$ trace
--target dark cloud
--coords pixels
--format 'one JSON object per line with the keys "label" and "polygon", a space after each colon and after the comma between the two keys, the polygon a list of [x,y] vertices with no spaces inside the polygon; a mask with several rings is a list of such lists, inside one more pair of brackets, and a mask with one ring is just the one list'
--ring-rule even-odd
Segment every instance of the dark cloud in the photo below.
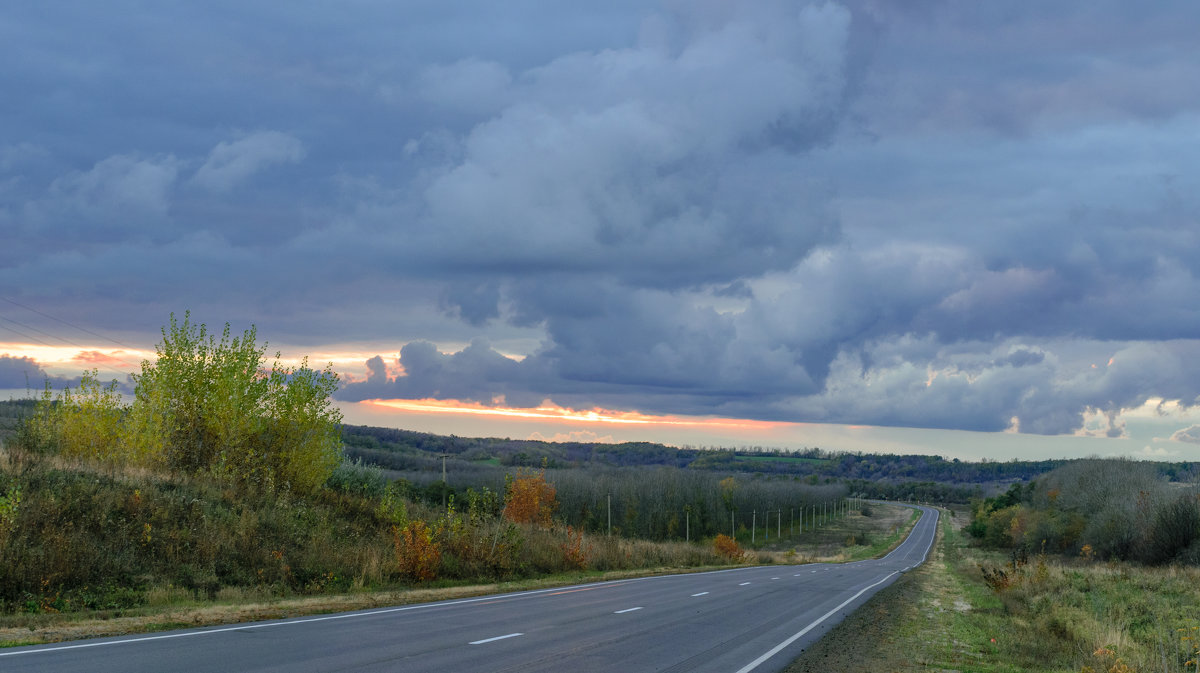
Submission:
{"label": "dark cloud", "polygon": [[11,389],[29,388],[36,391],[40,390],[46,377],[46,373],[36,361],[26,357],[16,357],[0,355],[0,388]]}
{"label": "dark cloud", "polygon": [[1118,2],[1025,4],[834,2],[536,4],[524,2],[337,7],[221,3],[192,7],[33,7],[13,16],[0,43],[0,85],[21,103],[0,110],[0,287],[20,288],[22,301],[151,344],[169,312],[189,309],[208,323],[256,324],[273,343],[396,342],[404,374],[390,378],[381,358],[370,361],[367,380],[345,386],[345,398],[439,397],[532,406],[549,397],[561,404],[796,420],[1048,433],[1074,432],[1089,414],[1110,414],[1105,433],[1125,431],[1115,413],[1155,397],[1195,404],[1200,313],[1187,298],[1200,294],[1200,187],[1193,167],[1200,136],[1195,39],[1200,13],[1186,2],[1156,13]]}

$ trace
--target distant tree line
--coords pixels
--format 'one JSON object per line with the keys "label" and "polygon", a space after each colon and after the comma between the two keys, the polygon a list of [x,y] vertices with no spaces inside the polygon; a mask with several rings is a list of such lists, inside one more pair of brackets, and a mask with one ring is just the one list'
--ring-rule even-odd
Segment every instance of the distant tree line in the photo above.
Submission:
{"label": "distant tree line", "polygon": [[[872,498],[919,491],[931,497],[919,496],[930,501],[961,502],[980,494],[971,485],[984,485],[983,493],[1014,482],[1026,482],[1076,461],[1063,459],[1032,461],[963,461],[928,455],[904,455],[831,452],[816,448],[793,450],[754,448],[744,449],[673,447],[649,442],[605,443],[569,442],[561,443],[503,438],[468,438],[375,427],[346,425],[341,432],[347,456],[397,471],[441,470],[440,453],[449,454],[448,469],[469,470],[483,463],[508,467],[546,467],[553,468],[666,466],[721,473],[751,473],[808,478],[810,483],[822,483],[828,480],[852,480],[856,490],[872,492]],[[1200,478],[1200,462],[1153,462],[1148,468],[1169,481],[1188,482]],[[959,489],[934,488],[931,484],[958,485]]]}

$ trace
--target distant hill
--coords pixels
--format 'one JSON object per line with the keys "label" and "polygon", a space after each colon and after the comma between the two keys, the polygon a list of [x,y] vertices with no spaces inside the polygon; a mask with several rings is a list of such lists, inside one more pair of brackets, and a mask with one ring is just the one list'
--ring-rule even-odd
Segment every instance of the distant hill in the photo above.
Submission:
{"label": "distant hill", "polygon": [[[947,460],[939,456],[830,452],[815,447],[797,450],[713,448],[677,448],[650,442],[603,443],[538,441],[506,438],[468,438],[377,427],[348,425],[342,427],[347,456],[394,470],[406,471],[441,470],[440,454],[445,453],[451,469],[490,466],[544,466],[554,468],[669,466],[692,469],[870,482],[930,482],[955,485],[992,485],[1030,480],[1072,461],[1065,459],[1003,462]],[[1190,462],[1154,463],[1166,478],[1177,481],[1190,481],[1200,475],[1200,463]]]}

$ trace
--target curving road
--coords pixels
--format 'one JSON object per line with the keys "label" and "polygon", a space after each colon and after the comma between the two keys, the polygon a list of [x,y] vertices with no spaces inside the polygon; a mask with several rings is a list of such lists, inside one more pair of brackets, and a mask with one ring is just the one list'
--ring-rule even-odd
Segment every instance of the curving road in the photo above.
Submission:
{"label": "curving road", "polygon": [[846,615],[907,570],[924,561],[935,537],[937,510],[921,507],[923,515],[908,538],[885,558],[853,563],[758,567],[627,580],[303,618],[0,650],[0,671],[11,673],[36,671],[106,673],[138,671],[174,671],[194,673],[242,671],[292,673],[348,671],[360,672],[561,671],[714,671],[738,673],[778,671]]}

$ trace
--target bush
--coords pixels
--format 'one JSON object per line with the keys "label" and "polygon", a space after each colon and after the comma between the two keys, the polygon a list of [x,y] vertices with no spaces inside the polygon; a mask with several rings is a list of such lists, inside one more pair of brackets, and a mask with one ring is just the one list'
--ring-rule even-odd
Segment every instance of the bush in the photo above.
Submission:
{"label": "bush", "polygon": [[1143,559],[1152,564],[1166,563],[1174,560],[1192,545],[1200,535],[1200,505],[1195,497],[1189,495],[1179,497],[1162,505],[1155,511],[1142,553]]}
{"label": "bush", "polygon": [[731,561],[740,562],[744,560],[745,554],[736,541],[732,538],[723,534],[718,534],[714,540],[713,549],[718,555]]}
{"label": "bush", "polygon": [[507,485],[504,512],[505,518],[515,523],[531,523],[546,527],[551,524],[553,512],[557,509],[556,488],[545,481],[544,470],[536,474],[521,476],[510,480]]}
{"label": "bush", "polygon": [[253,327],[238,338],[231,337],[228,323],[219,341],[202,325],[193,325],[186,316],[181,325],[173,315],[157,348],[157,361],[143,361],[141,373],[133,377],[136,384],[133,404],[123,408],[114,382],[101,386],[96,370],[85,372],[77,391],[65,390],[54,400],[48,386],[33,416],[21,424],[16,443],[21,455],[34,456],[56,451],[68,457],[97,461],[163,466],[181,474],[211,474],[257,492],[289,491],[308,494],[323,486],[341,461],[340,430],[341,415],[329,399],[337,386],[337,376],[329,366],[320,373],[308,367],[306,359],[298,368],[283,367],[277,360],[267,370]]}
{"label": "bush", "polygon": [[428,525],[419,520],[414,520],[402,528],[392,527],[398,572],[403,576],[413,581],[427,581],[435,578],[441,562],[442,555],[440,547],[433,539],[433,535]]}
{"label": "bush", "polygon": [[326,482],[326,486],[336,491],[371,498],[383,498],[387,485],[387,480],[384,476],[381,468],[371,465],[364,465],[360,459],[352,462],[344,461],[331,473]]}

